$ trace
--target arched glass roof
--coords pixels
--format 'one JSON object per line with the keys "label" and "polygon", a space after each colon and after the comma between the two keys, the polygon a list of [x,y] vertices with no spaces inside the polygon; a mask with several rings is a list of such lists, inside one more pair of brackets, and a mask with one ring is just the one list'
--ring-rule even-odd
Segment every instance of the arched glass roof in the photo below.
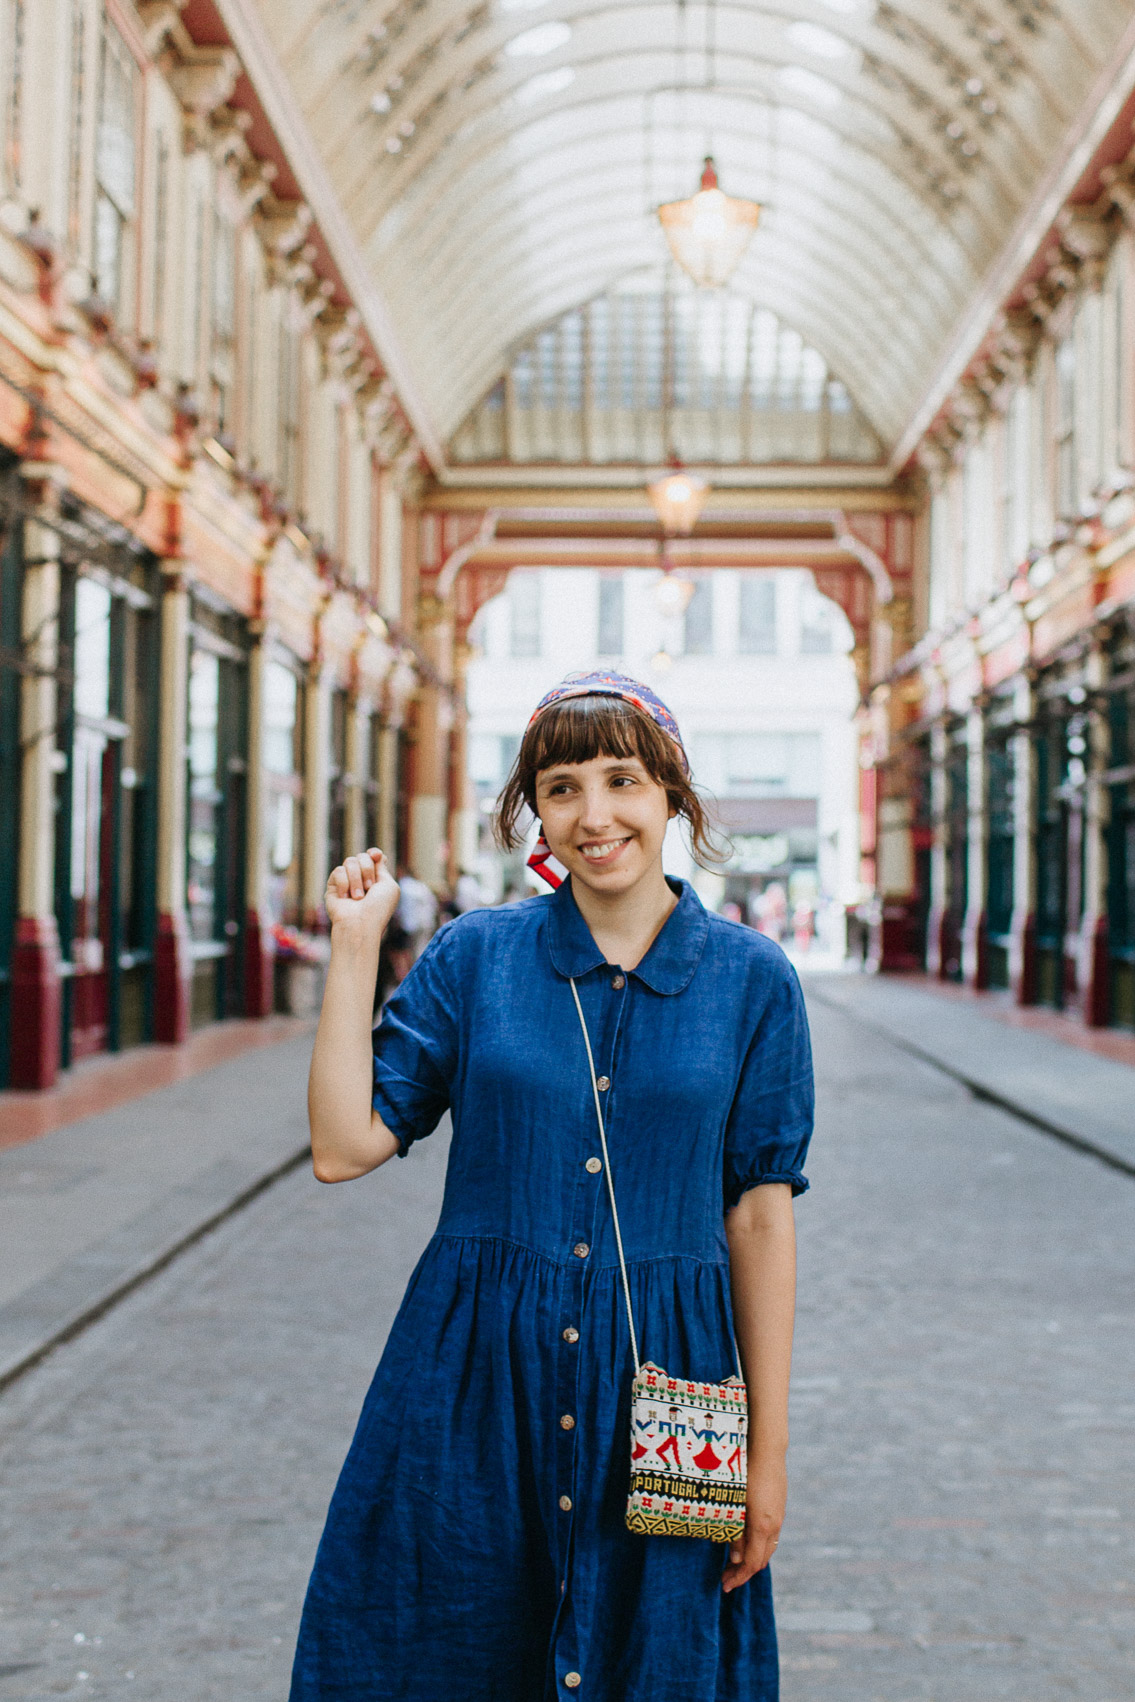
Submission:
{"label": "arched glass roof", "polygon": [[880,443],[820,354],[770,312],[731,290],[699,290],[673,266],[639,273],[540,330],[513,352],[505,373],[463,424],[449,446],[453,463],[518,462],[657,464],[673,452],[687,463],[879,462]]}
{"label": "arched glass roof", "polygon": [[713,152],[725,191],[762,202],[762,223],[733,282],[735,292],[790,325],[843,381],[882,442],[893,445],[919,402],[945,346],[1132,19],[1129,0],[254,0],[389,311],[438,438],[449,439],[502,373],[516,344],[665,255],[653,208],[696,189],[702,155]]}

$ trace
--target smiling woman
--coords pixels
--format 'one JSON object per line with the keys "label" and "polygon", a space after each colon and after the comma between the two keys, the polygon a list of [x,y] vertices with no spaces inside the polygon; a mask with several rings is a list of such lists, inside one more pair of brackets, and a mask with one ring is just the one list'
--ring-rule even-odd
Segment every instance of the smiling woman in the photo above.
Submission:
{"label": "smiling woman", "polygon": [[807,1025],[797,979],[778,947],[762,935],[706,912],[689,884],[666,880],[660,854],[668,820],[681,813],[705,844],[706,823],[674,717],[645,685],[614,673],[570,677],[539,703],[501,803],[502,830],[513,834],[524,803],[535,809],[565,875],[554,894],[461,916],[438,933],[391,999],[371,1040],[369,1026],[379,940],[397,893],[377,848],[347,859],[327,883],[332,952],[308,1099],[317,1176],[348,1181],[405,1152],[451,1112],[453,1133],[442,1218],[396,1318],[329,1512],[304,1611],[290,1702],[546,1702],[577,1691],[591,1702],[659,1702],[661,1674],[672,1702],[777,1702],[777,1655],[768,1569],[785,1513],[788,1385],[794,1297],[793,1194],[802,1191],[813,1104]]}

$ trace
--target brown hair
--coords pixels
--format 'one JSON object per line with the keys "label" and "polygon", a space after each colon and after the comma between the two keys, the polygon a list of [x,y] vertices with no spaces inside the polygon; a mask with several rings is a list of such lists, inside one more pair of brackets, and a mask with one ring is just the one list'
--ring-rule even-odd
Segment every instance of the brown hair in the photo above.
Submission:
{"label": "brown hair", "polygon": [[724,862],[728,854],[718,841],[706,807],[685,770],[677,744],[645,713],[622,698],[598,695],[565,699],[545,710],[526,732],[516,759],[496,804],[494,824],[497,841],[505,849],[514,849],[524,838],[518,825],[525,806],[536,816],[536,782],[540,773],[558,765],[583,763],[600,756],[619,758],[637,757],[653,780],[664,787],[672,810],[688,824],[694,857],[703,868]]}

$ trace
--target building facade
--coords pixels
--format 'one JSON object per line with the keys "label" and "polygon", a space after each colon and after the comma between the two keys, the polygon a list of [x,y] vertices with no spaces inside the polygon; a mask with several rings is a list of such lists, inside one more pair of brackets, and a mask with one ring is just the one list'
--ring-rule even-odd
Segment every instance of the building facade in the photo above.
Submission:
{"label": "building facade", "polygon": [[417,439],[348,281],[350,244],[334,248],[305,199],[255,86],[210,7],[92,0],[9,0],[0,10],[0,987],[0,1085],[47,1086],[70,1061],[144,1040],[179,1041],[192,1023],[273,1009],[275,957],[319,926],[326,870],[348,845],[377,841],[440,888],[449,876],[450,744],[457,721],[446,608],[423,612],[416,561],[416,503],[424,466]]}
{"label": "building facade", "polygon": [[1135,244],[1130,223],[1134,168],[1112,134],[1003,301],[985,341],[916,447],[925,482],[924,543],[915,585],[914,643],[873,690],[864,720],[865,754],[876,775],[881,962],[890,967],[919,967],[977,989],[1011,989],[1016,1001],[1064,1010],[1091,1026],[1135,1026]]}
{"label": "building facade", "polygon": [[840,609],[819,595],[809,575],[798,570],[705,573],[684,581],[657,572],[551,568],[514,571],[505,591],[482,609],[473,629],[474,654],[468,669],[470,774],[481,817],[477,870],[487,899],[524,889],[523,855],[503,858],[492,842],[490,814],[535,703],[552,682],[573,671],[609,666],[649,680],[671,705],[684,732],[695,780],[712,798],[716,819],[729,837],[728,859],[717,873],[698,868],[676,826],[665,848],[667,872],[690,879],[714,909],[730,901],[752,920],[761,919],[762,900],[775,886],[784,897],[785,938],[792,915],[802,910],[818,919],[822,946],[841,955],[845,910],[860,900],[854,716],[858,696],[850,652],[853,635]]}

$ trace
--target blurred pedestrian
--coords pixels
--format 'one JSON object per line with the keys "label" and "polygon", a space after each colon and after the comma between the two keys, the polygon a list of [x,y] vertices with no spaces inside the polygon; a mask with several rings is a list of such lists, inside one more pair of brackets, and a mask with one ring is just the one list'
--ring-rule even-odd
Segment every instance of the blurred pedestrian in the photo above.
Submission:
{"label": "blurred pedestrian", "polygon": [[[327,1182],[360,1177],[430,1134],[449,1108],[453,1133],[442,1217],[397,1315],[333,1499],[310,1583],[295,1660],[290,1702],[537,1702],[577,1691],[588,1701],[775,1702],[778,1662],[768,1567],[785,1513],[788,1384],[794,1291],[793,1194],[801,1190],[813,1108],[807,1024],[796,976],[777,946],[706,911],[689,883],[665,878],[660,857],[669,819],[684,817],[699,861],[714,851],[674,718],[645,685],[611,674],[567,680],[538,705],[498,805],[498,837],[512,849],[526,805],[541,819],[541,841],[531,859],[555,891],[512,907],[474,909],[441,930],[389,1003],[373,1039],[359,1008],[399,893],[377,848],[351,858],[328,879],[332,957],[311,1069],[309,1104],[315,1174]],[[736,1367],[748,1388],[747,1489],[741,1475],[744,1423]],[[638,1371],[633,1473],[626,1401]],[[730,1546],[675,1537],[726,1535]]]}
{"label": "blurred pedestrian", "polygon": [[412,962],[418,959],[436,930],[439,917],[438,900],[430,887],[423,881],[413,875],[404,863],[399,869],[398,882],[400,890],[396,914],[397,923],[405,935]]}

